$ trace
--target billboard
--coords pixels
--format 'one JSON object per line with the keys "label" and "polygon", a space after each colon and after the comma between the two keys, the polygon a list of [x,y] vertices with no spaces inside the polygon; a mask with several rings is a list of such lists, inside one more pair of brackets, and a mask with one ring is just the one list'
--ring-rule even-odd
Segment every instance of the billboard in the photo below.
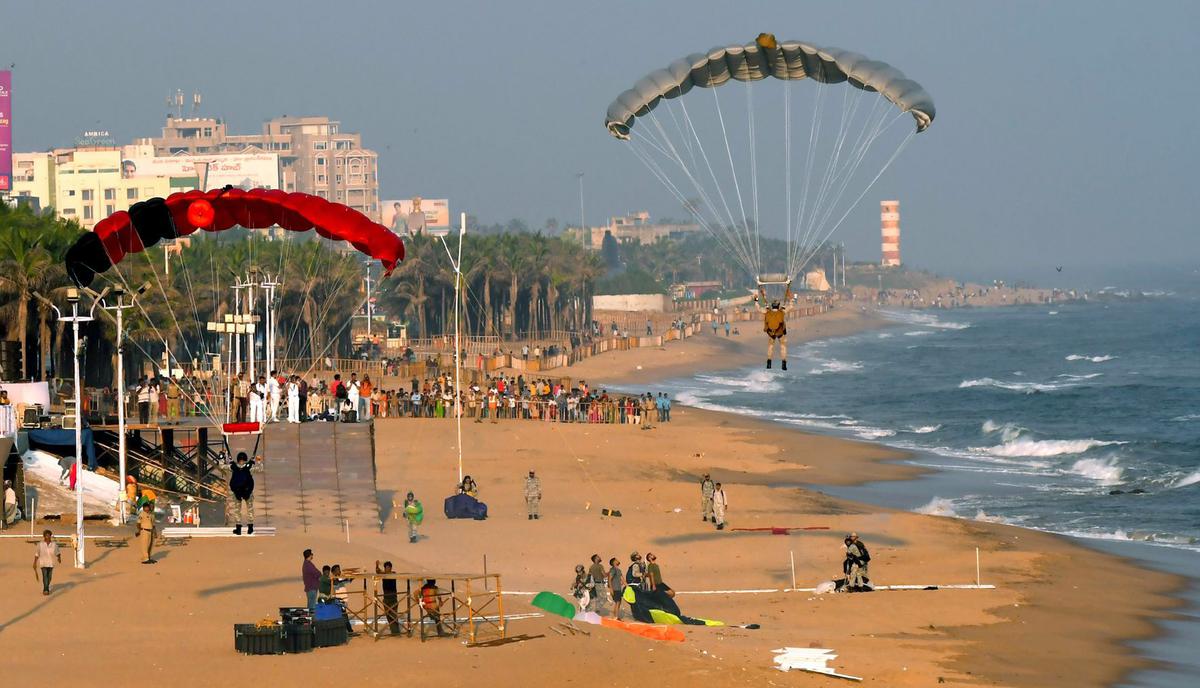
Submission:
{"label": "billboard", "polygon": [[402,235],[418,229],[421,221],[417,218],[410,219],[414,211],[414,204],[418,204],[424,219],[424,229],[433,234],[447,234],[451,226],[449,204],[448,199],[430,199],[418,197],[411,199],[381,201],[382,224],[398,234]]}
{"label": "billboard", "polygon": [[11,120],[11,78],[12,74],[10,70],[0,70],[0,192],[10,192],[12,188],[12,143]]}
{"label": "billboard", "polygon": [[186,155],[159,157],[148,155],[142,147],[126,146],[122,158],[122,176],[126,178],[147,177],[197,177],[194,162],[208,162],[207,188],[212,189],[230,185],[243,189],[256,188],[279,189],[278,155],[274,153],[253,153]]}

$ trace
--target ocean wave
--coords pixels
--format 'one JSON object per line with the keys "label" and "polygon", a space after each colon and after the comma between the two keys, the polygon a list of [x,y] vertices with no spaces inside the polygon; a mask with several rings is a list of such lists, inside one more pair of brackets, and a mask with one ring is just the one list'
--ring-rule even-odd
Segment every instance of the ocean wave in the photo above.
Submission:
{"label": "ocean wave", "polygon": [[886,332],[884,333],[879,333],[877,336],[878,339],[885,339],[893,337],[892,333],[888,333]]}
{"label": "ocean wave", "polygon": [[982,426],[982,432],[986,434],[991,434],[997,432],[1001,433],[1001,438],[1003,442],[1011,442],[1017,439],[1026,429],[1013,423],[998,423],[989,419],[984,422]]}
{"label": "ocean wave", "polygon": [[825,360],[817,359],[818,366],[809,370],[809,374],[820,375],[828,373],[851,372],[858,371],[863,369],[863,363],[859,361],[848,362],[837,360]]}
{"label": "ocean wave", "polygon": [[917,330],[915,331],[909,331],[904,333],[905,336],[922,336],[931,335],[935,332],[928,330]]}
{"label": "ocean wave", "polygon": [[929,502],[922,506],[912,510],[916,513],[930,515],[952,517],[957,517],[955,502],[951,499],[943,498],[935,496]]}
{"label": "ocean wave", "polygon": [[1113,360],[1120,357],[1113,355],[1105,355],[1091,356],[1079,354],[1071,354],[1065,357],[1065,360],[1070,361],[1088,361],[1094,363],[1099,363]]}
{"label": "ocean wave", "polygon": [[900,311],[880,310],[880,314],[891,320],[908,324],[935,328],[940,329],[960,330],[969,328],[972,324],[949,321],[942,321],[932,314],[909,311]]}
{"label": "ocean wave", "polygon": [[1200,470],[1198,470],[1180,479],[1171,486],[1171,488],[1180,488],[1200,483]]}
{"label": "ocean wave", "polygon": [[937,424],[938,425],[918,426],[910,426],[904,431],[907,432],[917,434],[927,434],[935,432],[941,429],[943,425]]}
{"label": "ocean wave", "polygon": [[1052,316],[1058,314],[1058,311],[1050,311],[1049,310],[1048,315]]}
{"label": "ocean wave", "polygon": [[1125,444],[1125,442],[1095,440],[1097,439],[1067,440],[1046,440],[1016,439],[1000,445],[983,449],[987,453],[994,456],[1007,457],[1046,457],[1077,454],[1081,454],[1095,448]]}
{"label": "ocean wave", "polygon": [[1098,481],[1101,485],[1115,485],[1120,483],[1124,469],[1117,465],[1114,459],[1082,459],[1075,462],[1071,467],[1070,472]]}
{"label": "ocean wave", "polygon": [[737,376],[701,375],[695,377],[698,381],[716,386],[757,392],[762,391],[779,391],[783,389],[778,377],[762,369],[756,369],[746,374]]}
{"label": "ocean wave", "polygon": [[867,440],[872,440],[895,436],[897,431],[888,429],[868,427],[863,427],[859,428],[855,428],[854,432],[859,438]]}
{"label": "ocean wave", "polygon": [[965,380],[960,383],[959,388],[990,387],[1023,392],[1027,394],[1038,392],[1050,392],[1077,386],[1072,382],[1050,383],[1020,382],[1010,382],[998,380],[988,377],[976,379]]}
{"label": "ocean wave", "polygon": [[1173,422],[1190,422],[1200,420],[1200,414],[1188,414],[1174,417],[1170,419]]}
{"label": "ocean wave", "polygon": [[1092,379],[1103,376],[1103,373],[1093,373],[1082,375],[1066,374],[1061,374],[1056,377],[1067,380],[1076,380],[1076,381]]}

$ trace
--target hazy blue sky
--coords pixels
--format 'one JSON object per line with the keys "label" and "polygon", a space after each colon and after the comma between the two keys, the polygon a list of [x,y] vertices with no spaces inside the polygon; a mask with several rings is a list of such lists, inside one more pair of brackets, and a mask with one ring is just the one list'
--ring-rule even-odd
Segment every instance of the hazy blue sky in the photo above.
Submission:
{"label": "hazy blue sky", "polygon": [[5,2],[0,8],[0,63],[17,63],[14,88],[15,148],[21,152],[69,144],[81,129],[108,128],[122,141],[156,133],[165,115],[164,97],[178,87],[204,93],[203,113],[224,117],[236,132],[256,132],[264,119],[283,114],[329,114],[379,152],[382,197],[441,196],[488,222],[520,217],[537,226],[550,216],[566,222],[579,216],[575,171],[585,172],[588,221],[643,208],[657,214],[682,215],[677,203],[601,126],[608,102],[646,72],[693,51],[752,39],[759,32],[851,49],[891,62],[925,85],[939,105],[933,129],[917,139],[838,232],[855,258],[878,258],[878,199],[902,199],[904,256],[912,264],[953,271],[969,260],[975,267],[1034,274],[1057,263],[1081,270],[1110,265],[1195,262],[1200,253],[1197,217],[1200,95],[1200,2],[806,2],[720,2],[509,0],[502,2],[159,2]]}

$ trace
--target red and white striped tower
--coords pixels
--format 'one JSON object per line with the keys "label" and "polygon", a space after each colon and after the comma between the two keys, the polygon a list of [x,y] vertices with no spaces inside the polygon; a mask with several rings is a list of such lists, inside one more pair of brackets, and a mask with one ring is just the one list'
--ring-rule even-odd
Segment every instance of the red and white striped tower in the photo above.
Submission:
{"label": "red and white striped tower", "polygon": [[887,267],[901,265],[900,252],[900,217],[898,200],[883,200],[881,204],[882,259],[881,265]]}

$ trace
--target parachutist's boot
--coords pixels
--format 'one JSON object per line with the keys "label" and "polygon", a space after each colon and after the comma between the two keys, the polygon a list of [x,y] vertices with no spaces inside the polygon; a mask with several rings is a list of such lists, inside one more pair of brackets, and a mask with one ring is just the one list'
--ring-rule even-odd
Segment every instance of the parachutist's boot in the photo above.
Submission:
{"label": "parachutist's boot", "polygon": [[252,535],[254,532],[254,524],[253,523],[249,524],[248,523],[247,534],[248,535]]}
{"label": "parachutist's boot", "polygon": [[785,371],[787,370],[787,362],[786,360],[782,360],[781,364],[781,368],[784,372]]}
{"label": "parachutist's boot", "polygon": [[241,530],[242,528],[240,523],[235,526],[233,533],[235,535],[241,535]]}
{"label": "parachutist's boot", "polygon": [[766,368],[767,369],[771,369],[772,367],[772,359],[767,359]]}

